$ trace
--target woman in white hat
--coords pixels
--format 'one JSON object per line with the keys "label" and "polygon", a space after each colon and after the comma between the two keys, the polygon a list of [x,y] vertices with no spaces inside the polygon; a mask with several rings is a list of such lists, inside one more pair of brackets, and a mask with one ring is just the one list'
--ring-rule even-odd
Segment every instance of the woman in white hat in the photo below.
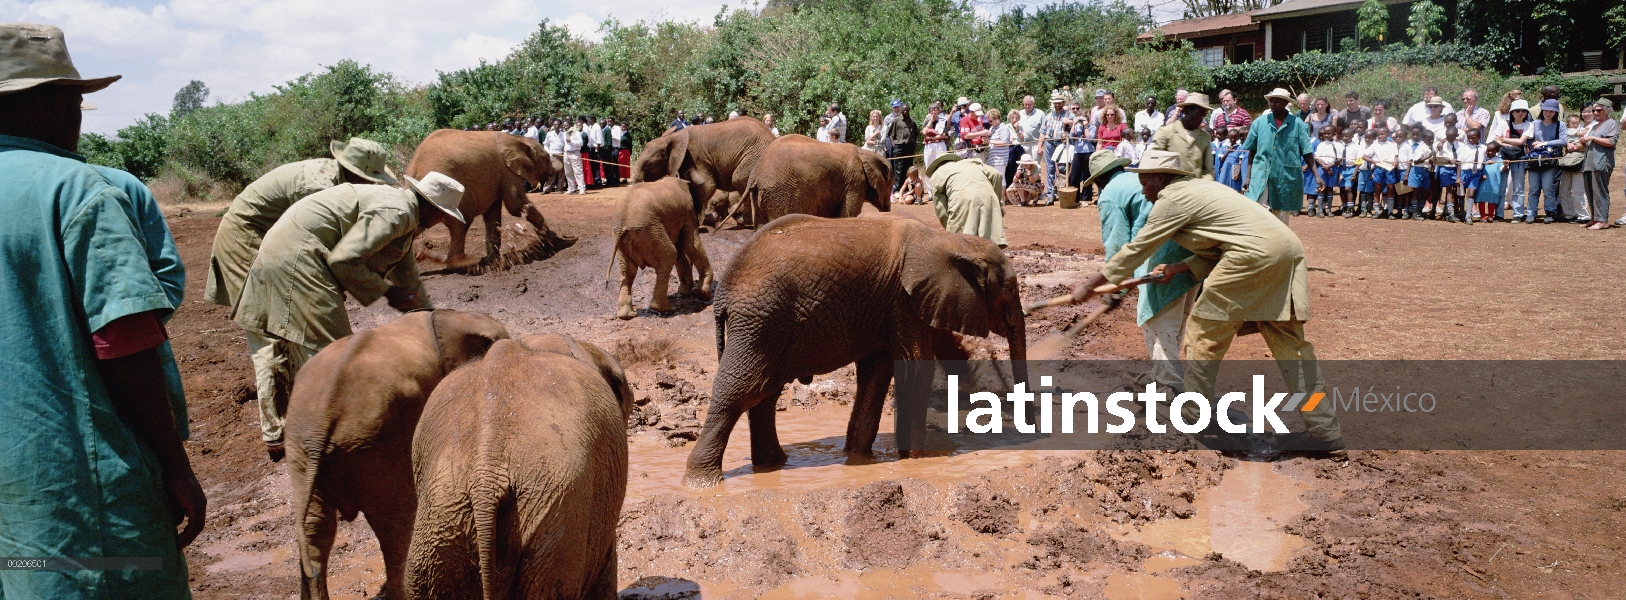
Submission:
{"label": "woman in white hat", "polygon": [[[1504,204],[1512,204],[1513,212],[1509,222],[1519,221],[1527,218],[1525,202],[1527,163],[1523,162],[1526,152],[1526,145],[1532,126],[1529,103],[1521,98],[1510,103],[1507,124],[1496,140],[1501,147],[1501,155],[1506,164],[1504,189],[1506,193]],[[1528,216],[1532,222],[1535,216],[1532,211]]]}

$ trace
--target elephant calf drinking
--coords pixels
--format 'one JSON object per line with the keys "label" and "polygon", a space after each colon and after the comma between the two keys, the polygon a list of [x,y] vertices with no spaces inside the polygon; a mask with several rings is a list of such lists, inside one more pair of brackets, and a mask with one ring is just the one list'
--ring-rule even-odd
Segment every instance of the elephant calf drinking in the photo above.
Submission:
{"label": "elephant calf drinking", "polygon": [[624,423],[634,401],[619,364],[600,348],[557,335],[496,342],[483,359],[453,373],[435,390],[415,435],[412,458],[419,503],[407,563],[407,587],[416,598],[615,598],[617,589],[616,530],[627,484],[628,446]]}
{"label": "elephant calf drinking", "polygon": [[[631,296],[633,283],[640,268],[653,268],[656,279],[649,309],[659,312],[671,311],[672,307],[667,295],[670,277],[675,264],[680,282],[679,294],[695,294],[710,300],[713,275],[712,269],[700,241],[688,182],[676,177],[666,177],[657,181],[633,184],[617,203],[614,214],[611,270],[617,255],[622,258],[617,318],[630,319],[636,316]],[[701,285],[696,290],[691,269],[698,270]]]}
{"label": "elephant calf drinking", "polygon": [[[792,214],[764,225],[736,255],[721,278],[714,304],[720,360],[707,417],[688,461],[684,483],[699,488],[719,483],[726,439],[742,413],[749,413],[753,465],[781,465],[785,459],[774,424],[776,398],[785,384],[830,372],[856,361],[858,388],[848,426],[845,451],[850,455],[870,456],[896,360],[967,359],[953,332],[985,338],[991,331],[1008,339],[1012,361],[1026,360],[1025,327],[1015,271],[1001,250],[983,238],[945,232],[911,219],[899,217],[833,219]],[[921,412],[917,431],[898,431],[901,448],[907,436],[923,434],[924,416]],[[899,414],[917,414],[920,407],[898,406]],[[1017,382],[1027,378],[1016,362]]]}

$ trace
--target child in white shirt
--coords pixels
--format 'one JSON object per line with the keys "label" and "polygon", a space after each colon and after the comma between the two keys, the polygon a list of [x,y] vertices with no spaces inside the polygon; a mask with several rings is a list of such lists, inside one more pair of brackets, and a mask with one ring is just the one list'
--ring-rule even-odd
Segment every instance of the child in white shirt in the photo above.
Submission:
{"label": "child in white shirt", "polygon": [[1331,194],[1338,188],[1340,178],[1338,172],[1343,145],[1336,137],[1337,127],[1327,124],[1318,133],[1321,141],[1317,145],[1314,153],[1316,176],[1318,180],[1316,203],[1310,207],[1309,216],[1330,217]]}

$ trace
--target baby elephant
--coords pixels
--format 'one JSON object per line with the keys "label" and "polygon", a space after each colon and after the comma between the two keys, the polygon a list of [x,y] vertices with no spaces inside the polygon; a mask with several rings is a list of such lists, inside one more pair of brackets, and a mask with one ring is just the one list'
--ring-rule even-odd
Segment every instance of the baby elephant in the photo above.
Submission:
{"label": "baby elephant", "polygon": [[[657,277],[649,309],[658,312],[669,312],[673,309],[667,297],[669,278],[675,263],[680,281],[679,294],[696,294],[710,300],[713,272],[697,233],[698,218],[689,183],[677,177],[666,177],[657,181],[633,184],[616,205],[613,227],[614,244],[606,279],[613,270],[616,256],[621,256],[621,276],[617,318],[630,319],[636,316],[631,297],[632,284],[640,268],[653,268]],[[695,289],[690,264],[700,273],[700,289]]]}
{"label": "baby elephant", "polygon": [[385,564],[384,598],[405,598],[402,575],[416,506],[411,465],[412,436],[429,395],[447,374],[467,362],[479,359],[496,340],[509,338],[504,326],[484,314],[444,310],[411,312],[379,327],[342,338],[316,354],[298,374],[290,397],[285,427],[298,526],[303,598],[327,599],[327,562],[338,519],[351,520],[363,512],[379,541]]}
{"label": "baby elephant", "polygon": [[433,393],[414,439],[412,462],[419,501],[406,572],[407,589],[418,598],[615,598],[617,594],[616,528],[627,484],[628,446],[624,423],[634,401],[619,363],[600,348],[555,334],[496,342],[483,359],[450,375]]}

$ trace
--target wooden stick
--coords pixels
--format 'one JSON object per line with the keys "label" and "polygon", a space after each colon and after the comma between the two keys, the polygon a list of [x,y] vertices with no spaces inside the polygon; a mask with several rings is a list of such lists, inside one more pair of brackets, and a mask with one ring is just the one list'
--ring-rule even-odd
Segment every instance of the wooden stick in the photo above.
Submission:
{"label": "wooden stick", "polygon": [[[1127,280],[1117,285],[1108,283],[1097,287],[1092,291],[1092,295],[1106,294],[1132,288],[1148,282],[1160,282],[1159,278],[1152,276],[1146,276]],[[1052,307],[1073,304],[1071,294],[1066,294],[1042,301],[1027,304],[1023,305],[1024,315],[1029,315],[1039,310]]]}
{"label": "wooden stick", "polygon": [[1108,295],[1104,304],[1078,323],[1064,331],[1053,331],[1044,338],[1033,344],[1028,353],[1028,360],[1050,360],[1061,354],[1082,331],[1086,327],[1097,320],[1105,314],[1117,308],[1122,302],[1122,297],[1117,295]]}

